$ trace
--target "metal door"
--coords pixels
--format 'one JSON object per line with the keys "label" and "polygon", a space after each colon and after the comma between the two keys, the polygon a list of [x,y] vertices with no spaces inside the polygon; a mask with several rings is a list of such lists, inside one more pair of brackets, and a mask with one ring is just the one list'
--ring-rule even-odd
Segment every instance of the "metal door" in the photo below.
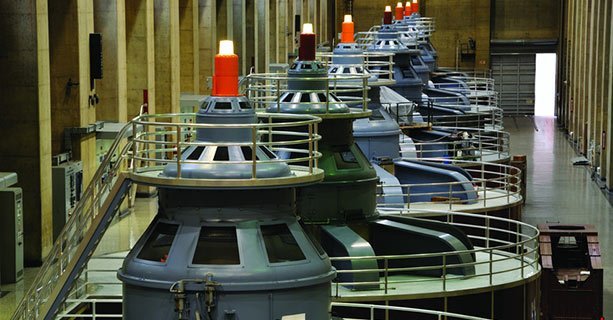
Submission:
{"label": "metal door", "polygon": [[505,115],[534,115],[535,92],[536,56],[534,53],[523,53],[521,54],[492,54],[491,59],[493,77],[495,81],[496,90],[499,92],[499,105],[503,110]]}

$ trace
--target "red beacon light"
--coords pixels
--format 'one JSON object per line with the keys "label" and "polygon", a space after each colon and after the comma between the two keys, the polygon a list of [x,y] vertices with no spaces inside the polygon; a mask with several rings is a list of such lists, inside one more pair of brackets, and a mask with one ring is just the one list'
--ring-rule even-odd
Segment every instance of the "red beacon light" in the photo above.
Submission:
{"label": "red beacon light", "polygon": [[404,16],[404,8],[402,4],[402,2],[398,2],[396,7],[395,8],[395,20],[402,20]]}
{"label": "red beacon light", "polygon": [[385,8],[383,20],[383,24],[386,25],[392,24],[392,15],[391,6],[385,6]]}
{"label": "red beacon light", "polygon": [[316,36],[313,30],[313,25],[310,23],[304,23],[303,26],[302,31],[300,35],[299,58],[300,61],[314,61],[316,53]]}
{"label": "red beacon light", "polygon": [[233,40],[222,40],[220,43],[219,53],[214,57],[214,68],[212,96],[219,96],[230,97],[239,96],[238,89],[238,56],[234,52]]}
{"label": "red beacon light", "polygon": [[344,15],[344,20],[342,24],[341,41],[341,43],[351,43],[355,42],[354,39],[354,24],[352,20],[352,16],[350,15]]}
{"label": "red beacon light", "polygon": [[412,14],[412,6],[411,1],[407,1],[405,4],[405,10],[404,14],[407,18],[408,17]]}

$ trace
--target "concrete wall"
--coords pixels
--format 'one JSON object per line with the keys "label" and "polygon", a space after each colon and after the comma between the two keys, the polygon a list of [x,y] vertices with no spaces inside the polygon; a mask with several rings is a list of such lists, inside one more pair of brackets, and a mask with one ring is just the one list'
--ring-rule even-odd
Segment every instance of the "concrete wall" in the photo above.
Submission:
{"label": "concrete wall", "polygon": [[0,171],[17,172],[19,181],[18,186],[22,188],[24,193],[25,247],[25,263],[30,266],[40,264],[42,258],[50,249],[52,240],[51,189],[51,116],[48,27],[47,20],[48,13],[46,1],[26,0],[28,1],[0,1],[0,11],[3,17],[0,21],[0,37],[3,41],[0,57],[1,80],[0,93],[3,102],[0,106],[0,134],[3,138],[0,144]]}
{"label": "concrete wall", "polygon": [[613,114],[613,32],[611,23],[613,4],[608,0],[573,1],[568,0],[563,2],[564,6],[564,15],[563,44],[560,57],[562,64],[560,70],[560,83],[561,105],[559,111],[558,121],[567,131],[578,152],[585,155],[590,161],[592,169],[601,168],[599,177],[609,190],[613,190],[613,147],[612,138],[613,122],[611,118]]}
{"label": "concrete wall", "polygon": [[559,37],[559,14],[561,7],[561,2],[558,0],[498,0],[492,2],[493,22],[492,38],[502,40],[525,39],[554,39]]}

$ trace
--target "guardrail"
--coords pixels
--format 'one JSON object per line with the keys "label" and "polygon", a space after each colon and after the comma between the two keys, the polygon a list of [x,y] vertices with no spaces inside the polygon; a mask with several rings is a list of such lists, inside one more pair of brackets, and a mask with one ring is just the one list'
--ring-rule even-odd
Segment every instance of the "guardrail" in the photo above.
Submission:
{"label": "guardrail", "polygon": [[[314,170],[318,168],[318,159],[321,155],[317,150],[317,144],[321,137],[318,133],[318,124],[322,119],[308,115],[296,115],[265,113],[257,113],[258,123],[238,124],[214,124],[196,123],[197,113],[184,114],[144,115],[135,119],[131,122],[135,135],[133,139],[133,147],[130,156],[131,160],[137,161],[138,165],[132,166],[132,173],[137,176],[163,170],[165,165],[172,163],[177,166],[177,177],[168,177],[167,180],[186,180],[182,176],[182,168],[190,164],[247,165],[251,166],[251,180],[258,180],[258,166],[263,164],[283,162],[291,165],[302,163],[308,164],[308,174],[314,174]],[[224,147],[233,146],[248,147],[249,154],[244,155],[245,160],[233,160],[217,161],[212,158],[208,160],[194,159],[186,159],[182,154],[187,147],[210,147],[208,146]],[[237,130],[250,132],[251,141],[239,142],[208,142],[195,140],[196,132],[202,129],[214,129],[228,132]],[[265,146],[272,152],[288,151],[301,156],[290,159],[280,159],[271,155],[270,160],[259,159],[256,152],[260,146]],[[201,182],[206,179],[193,179]],[[142,127],[142,131],[137,131],[138,127]],[[281,135],[284,139],[275,139]]]}
{"label": "guardrail", "polygon": [[[452,127],[463,127],[480,128],[500,130],[503,128],[503,111],[501,108],[490,106],[472,105],[471,110],[462,114],[452,115],[453,114],[446,115],[436,114],[431,116],[431,119],[434,125]],[[424,117],[428,117],[428,108],[422,108]],[[454,105],[440,105],[439,106],[447,108],[454,108]],[[434,106],[438,106],[435,103]]]}
{"label": "guardrail", "polygon": [[[122,295],[122,284],[115,275],[123,260],[124,255],[116,256],[105,255],[92,257],[92,260],[107,261],[101,267],[84,270],[79,288],[73,291],[56,317],[56,319],[121,319],[123,315],[120,307],[123,302]],[[369,315],[366,319],[379,319],[378,313],[393,311],[397,314],[409,314],[432,315],[440,319],[450,318],[459,319],[482,320],[482,318],[435,310],[355,303],[332,302],[331,311],[334,316],[341,317],[352,311],[352,319],[356,319],[354,313],[364,311]],[[116,305],[109,309],[110,304]]]}
{"label": "guardrail", "polygon": [[[393,54],[380,52],[367,52],[352,54],[336,54],[333,52],[317,52],[317,57],[328,69],[329,74],[341,77],[356,74],[367,73],[369,77],[369,83],[376,83],[379,85],[393,84],[395,81],[393,75]],[[336,58],[341,58],[345,60],[349,59],[362,61],[360,64],[338,64],[333,61]],[[361,83],[361,78],[357,80]],[[346,71],[352,71],[347,74]]]}
{"label": "guardrail", "polygon": [[[245,77],[244,84],[242,91],[247,95],[254,106],[258,109],[265,109],[273,105],[277,105],[279,112],[283,103],[292,104],[325,105],[326,113],[329,113],[330,106],[339,105],[345,105],[351,108],[357,109],[358,108],[364,111],[368,111],[368,74],[338,75],[327,75],[323,77],[302,76],[274,73],[254,73]],[[284,93],[291,95],[299,93],[301,97],[308,95],[310,99],[307,101],[299,101],[297,102],[285,101],[281,99]],[[293,81],[302,83],[301,89],[290,89],[288,85],[289,81]],[[316,83],[324,89],[302,89],[309,83]],[[331,101],[330,97],[334,98],[338,98],[338,101]]]}
{"label": "guardrail", "polygon": [[[434,183],[390,184],[381,185],[379,189],[386,191],[378,193],[378,209],[394,209],[402,205],[409,209],[417,205],[437,204],[446,206],[448,210],[466,211],[468,205],[473,209],[496,207],[521,202],[521,170],[512,166],[501,164],[477,161],[457,160],[437,158],[421,158],[420,161],[442,164],[451,164],[462,167],[472,178],[471,182],[475,190],[467,190],[463,188],[466,182],[457,181]],[[462,195],[477,195],[476,203],[471,203],[467,200],[459,199]],[[433,202],[412,202],[411,199],[422,199],[424,198],[437,200]],[[430,189],[434,187],[445,191],[425,192],[418,190]],[[398,203],[398,199],[404,199],[404,203]],[[389,192],[392,190],[401,190],[401,192]]]}
{"label": "guardrail", "polygon": [[[195,146],[225,146],[229,144],[198,142],[194,140],[197,129],[248,130],[252,133],[252,140],[243,144],[252,148],[251,160],[227,161],[227,163],[251,166],[252,176],[238,181],[229,182],[223,181],[224,185],[264,184],[268,180],[257,178],[258,165],[274,162],[284,162],[289,164],[296,175],[284,179],[288,184],[315,181],[323,176],[323,171],[318,168],[318,159],[321,155],[318,151],[317,144],[320,137],[317,133],[317,124],[322,119],[307,115],[283,115],[262,113],[257,115],[261,123],[236,125],[232,124],[195,124],[195,114],[178,114],[144,115],[135,118],[118,133],[109,150],[58,237],[27,293],[17,307],[12,319],[17,320],[29,320],[46,317],[51,308],[50,302],[60,296],[59,291],[74,270],[81,270],[77,264],[87,244],[95,237],[101,236],[95,223],[108,208],[107,198],[117,192],[119,178],[125,180],[123,173],[128,173],[132,181],[143,182],[155,181],[159,184],[182,184],[195,186],[206,185],[207,179],[188,179],[181,177],[181,166],[188,164],[207,164],[211,161],[190,160],[181,158],[184,147]],[[304,156],[294,159],[283,159],[259,160],[255,152],[257,146],[265,146],[274,151],[287,150]],[[178,177],[160,177],[159,175],[165,164],[177,164]],[[273,141],[273,135],[284,135],[285,141]],[[291,128],[307,128],[306,132],[299,130],[291,131]],[[208,179],[218,187],[220,180]],[[309,165],[290,165],[300,161]]]}
{"label": "guardrail", "polygon": [[444,67],[439,67],[437,71],[444,72],[449,74],[449,76],[470,77],[485,78],[489,78],[489,79],[493,78],[492,74],[493,74],[491,69],[480,69],[466,68]]}
{"label": "guardrail", "polygon": [[[380,267],[376,269],[360,269],[350,270],[337,268],[337,277],[333,282],[333,297],[341,299],[355,295],[367,297],[367,290],[355,291],[349,288],[357,286],[376,286],[380,289],[373,290],[373,295],[386,295],[392,293],[390,289],[394,286],[394,293],[408,296],[425,294],[416,288],[421,288],[431,294],[473,289],[488,289],[494,286],[524,281],[540,273],[538,246],[538,229],[528,224],[515,220],[477,214],[428,210],[394,209],[382,209],[382,218],[389,214],[441,221],[461,229],[476,247],[470,250],[398,255],[347,257],[331,257],[332,263],[365,260],[376,260]],[[390,261],[408,260],[432,258],[427,261],[441,261],[440,264],[423,265],[414,267],[390,267]],[[346,282],[338,279],[343,275],[355,275],[379,272],[379,281]],[[473,255],[476,261],[465,263],[448,263],[449,257],[461,254]],[[449,270],[463,267],[475,267],[475,274],[466,276],[449,274]],[[410,276],[413,272],[436,271],[441,273],[442,277],[424,276]]]}
{"label": "guardrail", "polygon": [[58,279],[65,273],[67,267],[73,260],[79,246],[84,239],[94,220],[100,212],[108,194],[115,184],[115,178],[126,163],[122,161],[112,161],[113,156],[118,153],[121,157],[127,154],[131,148],[131,144],[127,139],[129,135],[129,126],[125,126],[119,133],[94,175],[90,183],[87,187],[58,237],[29,289],[17,307],[12,319],[27,320],[37,319],[43,312],[42,307],[52,296],[52,292],[56,288]]}
{"label": "guardrail", "polygon": [[[346,313],[339,309],[348,308],[354,310],[360,310],[367,311],[369,314],[368,318],[361,318],[371,320],[381,319],[381,317],[376,316],[377,312],[389,313],[391,310],[399,314],[398,316],[410,314],[413,318],[416,314],[421,315],[428,315],[435,316],[439,320],[448,319],[475,320],[486,320],[486,318],[477,317],[441,311],[414,308],[391,306],[368,304],[352,303],[332,302],[332,314],[341,318]],[[353,315],[351,319],[356,319]]]}
{"label": "guardrail", "polygon": [[511,155],[510,152],[510,133],[503,131],[475,128],[434,126],[431,130],[448,132],[449,134],[434,140],[420,140],[411,136],[412,143],[408,142],[403,142],[403,135],[400,142],[401,156],[405,158],[426,158],[447,157],[453,160],[467,160],[489,162],[509,159]]}

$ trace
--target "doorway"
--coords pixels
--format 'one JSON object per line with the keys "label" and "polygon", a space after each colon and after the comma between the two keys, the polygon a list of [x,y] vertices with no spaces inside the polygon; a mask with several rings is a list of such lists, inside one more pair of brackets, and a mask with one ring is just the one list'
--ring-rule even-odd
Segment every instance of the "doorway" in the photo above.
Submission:
{"label": "doorway", "polygon": [[535,92],[535,108],[534,112],[535,116],[555,117],[555,105],[556,85],[557,57],[556,53],[538,53],[536,56]]}

